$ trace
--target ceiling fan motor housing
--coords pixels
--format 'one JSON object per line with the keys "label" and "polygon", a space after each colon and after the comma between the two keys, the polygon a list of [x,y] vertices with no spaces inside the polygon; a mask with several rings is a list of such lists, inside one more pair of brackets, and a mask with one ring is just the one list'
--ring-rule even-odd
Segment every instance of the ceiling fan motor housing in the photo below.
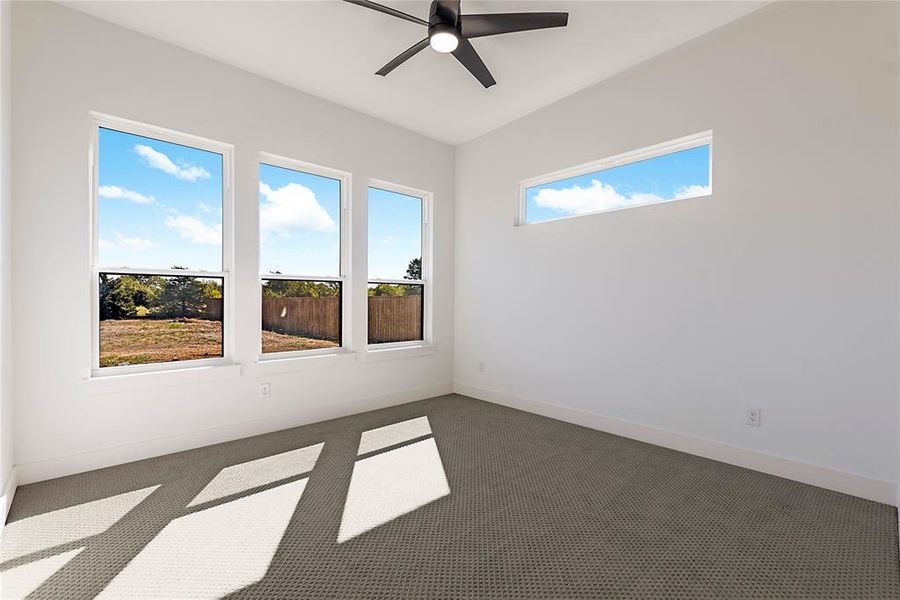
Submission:
{"label": "ceiling fan motor housing", "polygon": [[439,2],[435,0],[431,3],[429,19],[428,35],[430,37],[436,33],[440,33],[444,32],[453,34],[460,38],[459,17],[458,12],[453,11],[451,7]]}

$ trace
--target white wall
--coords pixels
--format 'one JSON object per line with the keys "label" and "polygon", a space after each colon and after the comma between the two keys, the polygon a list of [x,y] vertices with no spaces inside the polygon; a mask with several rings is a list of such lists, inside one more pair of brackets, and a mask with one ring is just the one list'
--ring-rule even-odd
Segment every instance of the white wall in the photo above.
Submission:
{"label": "white wall", "polygon": [[[454,378],[458,389],[559,414],[593,415],[617,431],[666,430],[672,436],[711,441],[712,455],[729,445],[894,486],[898,479],[898,279],[896,4],[777,4],[463,146],[456,151],[456,260],[454,277],[454,149],[171,46],[49,3],[17,3],[13,10],[13,150],[16,160],[12,280],[5,269],[3,287],[14,308],[15,459],[27,481],[317,420],[446,391]],[[82,382],[90,368],[90,297],[87,157],[92,109],[232,143],[236,146],[238,360],[246,367],[238,380],[92,395]],[[254,368],[258,315],[256,271],[256,153],[262,150],[352,171],[357,242],[365,230],[365,183],[372,176],[435,192],[435,355],[264,375]],[[706,129],[715,130],[715,196],[524,228],[512,227],[518,180]],[[764,427],[743,426],[744,410],[762,407]],[[257,383],[272,381],[273,399],[257,400]],[[365,273],[365,245],[359,245],[352,270]],[[10,441],[9,413],[3,411],[2,447]],[[352,319],[362,324],[365,301],[358,301]],[[365,282],[357,277],[353,291],[362,300]],[[0,297],[4,318],[9,319],[11,304]],[[456,315],[454,373],[454,278]]]}
{"label": "white wall", "polygon": [[11,112],[10,89],[11,29],[11,4],[0,0],[0,508],[4,517],[15,485],[10,480],[13,463],[13,411],[11,353],[12,348],[11,341],[11,286],[11,159],[10,150]]}
{"label": "white wall", "polygon": [[[12,92],[15,115],[11,144],[16,158],[13,251],[16,427],[15,454],[21,482],[364,410],[381,404],[431,396],[449,390],[452,375],[453,311],[453,148],[261,78],[53,4],[27,2],[14,5]],[[90,291],[88,149],[91,136],[91,109],[235,144],[237,358],[246,368],[239,380],[161,387],[92,396],[83,384],[90,367]],[[257,267],[257,154],[260,150],[353,172],[353,227],[358,252],[353,256],[355,345],[365,341],[365,192],[368,178],[378,178],[434,192],[434,301],[436,353],[429,356],[265,375],[255,372],[259,317]],[[272,382],[273,399],[258,400],[257,386],[263,380]]]}
{"label": "white wall", "polygon": [[[586,421],[607,424],[618,431],[662,429],[654,439],[702,438],[681,446],[700,449],[704,440],[730,445],[870,479],[882,499],[893,499],[898,472],[898,192],[897,4],[778,3],[460,147],[457,151],[455,380],[459,390]],[[710,197],[515,228],[516,181],[708,129],[714,130],[714,195]],[[748,407],[762,407],[763,427],[743,425]]]}

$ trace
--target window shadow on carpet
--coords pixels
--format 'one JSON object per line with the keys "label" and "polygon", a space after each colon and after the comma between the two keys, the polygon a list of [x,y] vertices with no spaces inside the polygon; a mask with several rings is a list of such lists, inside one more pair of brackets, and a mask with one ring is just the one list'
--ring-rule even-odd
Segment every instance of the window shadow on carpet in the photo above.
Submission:
{"label": "window shadow on carpet", "polygon": [[[320,485],[333,505],[328,545],[346,542],[451,493],[427,416],[423,416],[361,431],[341,433],[339,447],[330,459],[344,462],[347,467],[313,478],[320,455],[329,446],[327,441],[281,451],[289,436],[278,433],[164,457],[170,459],[172,469],[161,483],[103,497],[104,485],[93,493],[81,491],[70,505],[12,520],[4,529],[0,541],[0,594],[3,598],[95,596],[99,598],[221,598],[261,581],[267,574],[290,526],[303,526],[303,498],[308,486]],[[139,467],[147,460],[95,472],[102,477],[146,481],[151,475]],[[235,454],[252,455],[252,459],[231,463]],[[241,441],[251,445],[249,450],[240,448]],[[293,542],[281,549],[289,552]],[[352,455],[351,439],[357,451]]]}

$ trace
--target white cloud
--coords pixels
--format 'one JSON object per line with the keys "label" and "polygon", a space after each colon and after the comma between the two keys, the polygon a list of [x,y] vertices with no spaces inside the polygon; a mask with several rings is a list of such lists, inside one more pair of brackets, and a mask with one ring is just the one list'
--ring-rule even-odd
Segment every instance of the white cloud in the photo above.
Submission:
{"label": "white cloud", "polygon": [[667,198],[651,193],[635,193],[628,196],[619,193],[612,185],[606,184],[598,180],[593,180],[588,187],[575,186],[562,189],[542,188],[534,198],[535,203],[539,206],[574,215],[661,202],[671,199],[678,199],[709,194],[710,190],[709,186],[693,185],[679,188],[673,198]]}
{"label": "white cloud", "polygon": [[578,185],[568,188],[560,189],[542,188],[535,197],[535,203],[539,206],[556,210],[569,214],[580,214],[643,204],[664,200],[655,194],[636,194],[627,197],[616,191],[614,187],[594,179],[589,187],[582,187]]}
{"label": "white cloud", "polygon": [[139,144],[134,146],[135,152],[143,158],[150,167],[157,169],[186,181],[195,181],[198,179],[205,179],[210,177],[210,173],[202,167],[185,163],[180,166],[175,164],[167,155],[156,150],[146,145]]}
{"label": "white cloud", "polygon": [[222,228],[220,224],[210,225],[194,217],[173,212],[167,217],[165,223],[167,227],[176,231],[183,237],[196,244],[217,245],[221,244],[222,238]]}
{"label": "white cloud", "polygon": [[201,210],[206,213],[211,214],[209,213],[219,214],[221,213],[221,209],[215,206],[210,205],[201,200],[198,205]]}
{"label": "white cloud", "polygon": [[130,250],[139,251],[144,251],[153,247],[154,245],[152,241],[146,238],[138,237],[127,237],[118,232],[115,231],[116,245]]}
{"label": "white cloud", "polygon": [[389,235],[382,239],[382,243],[387,246],[393,247],[398,245],[399,241],[394,235]]}
{"label": "white cloud", "polygon": [[155,202],[155,198],[134,191],[111,185],[101,185],[98,189],[98,193],[100,197],[110,199],[121,199],[128,200],[135,203],[142,204],[150,204]]}
{"label": "white cloud", "polygon": [[675,196],[677,199],[709,195],[711,192],[711,187],[708,185],[704,186],[695,184],[688,186],[682,187],[678,189]]}
{"label": "white cloud", "polygon": [[273,190],[267,183],[260,182],[260,194],[265,198],[260,208],[260,226],[265,231],[271,231],[284,235],[298,229],[324,232],[333,231],[336,227],[336,223],[318,201],[313,190],[294,182]]}
{"label": "white cloud", "polygon": [[138,251],[145,251],[153,247],[154,243],[150,239],[139,237],[128,237],[117,231],[118,232],[114,232],[115,241],[111,241],[106,239],[101,238],[98,242],[99,248],[104,250],[123,249]]}

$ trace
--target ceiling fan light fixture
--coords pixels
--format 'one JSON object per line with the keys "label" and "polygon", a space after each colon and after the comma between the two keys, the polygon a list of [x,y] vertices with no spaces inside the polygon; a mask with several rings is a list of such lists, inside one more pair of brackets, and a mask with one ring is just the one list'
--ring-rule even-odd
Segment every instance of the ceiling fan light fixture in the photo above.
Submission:
{"label": "ceiling fan light fixture", "polygon": [[440,53],[449,53],[455,51],[459,44],[459,36],[453,27],[439,25],[432,28],[429,37],[429,44],[434,50]]}

